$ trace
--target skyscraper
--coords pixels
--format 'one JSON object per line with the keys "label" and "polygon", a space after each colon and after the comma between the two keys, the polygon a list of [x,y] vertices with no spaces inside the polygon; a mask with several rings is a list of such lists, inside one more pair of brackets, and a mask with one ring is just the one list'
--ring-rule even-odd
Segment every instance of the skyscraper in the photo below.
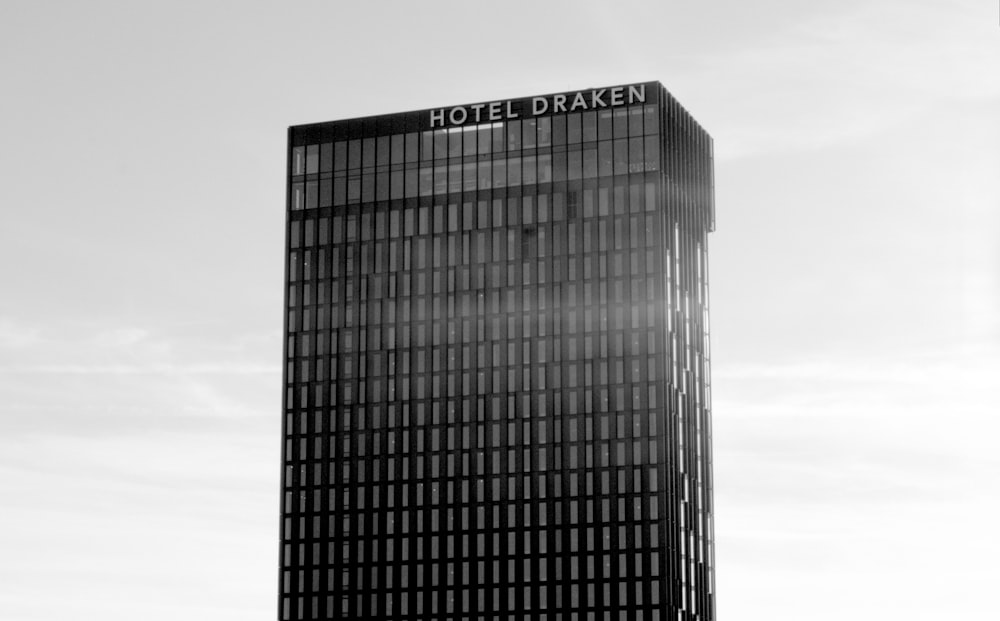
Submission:
{"label": "skyscraper", "polygon": [[714,229],[712,146],[709,136],[659,83],[645,83],[290,127],[289,132],[285,353],[279,619],[343,619],[662,620],[714,618],[712,480],[706,235]]}

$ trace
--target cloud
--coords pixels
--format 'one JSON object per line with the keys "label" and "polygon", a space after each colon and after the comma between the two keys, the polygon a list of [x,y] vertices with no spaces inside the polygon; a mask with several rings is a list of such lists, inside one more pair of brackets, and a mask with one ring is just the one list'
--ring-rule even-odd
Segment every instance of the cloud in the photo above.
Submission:
{"label": "cloud", "polygon": [[[721,611],[735,601],[750,618],[762,617],[796,618],[796,610],[775,610],[772,583],[797,592],[796,602],[840,597],[849,608],[868,611],[867,619],[883,614],[928,620],[954,609],[954,594],[988,585],[983,560],[1000,553],[991,522],[1000,506],[994,490],[1000,467],[993,445],[1000,429],[996,416],[1000,403],[1000,350],[994,342],[983,342],[938,349],[913,347],[897,351],[843,350],[753,364],[715,364],[713,415],[718,580]],[[842,618],[842,605],[809,611],[810,620]],[[952,534],[977,541],[968,546],[942,544]],[[762,580],[735,580],[753,574]]]}
{"label": "cloud", "polygon": [[750,364],[717,365],[714,370],[714,381],[768,380],[785,381],[811,381],[829,384],[847,382],[856,382],[879,385],[907,383],[921,385],[934,382],[953,387],[957,384],[987,388],[991,385],[987,380],[1000,370],[1000,350],[988,342],[971,345],[957,345],[951,349],[923,351],[916,349],[888,352],[844,351],[830,352],[828,358],[819,358],[817,352],[805,360]]}
{"label": "cloud", "polygon": [[272,361],[277,360],[277,335],[270,338],[239,334],[229,339],[223,334],[211,340],[182,330],[145,327],[110,327],[97,324],[51,324],[44,330],[8,321],[6,331],[33,335],[30,341],[22,339],[22,347],[0,351],[0,393],[2,397],[0,428],[16,437],[39,434],[94,438],[109,434],[115,436],[153,433],[159,431],[189,431],[218,429],[224,419],[243,420],[269,417],[277,412],[280,402],[280,367]]}
{"label": "cloud", "polygon": [[37,344],[39,341],[39,332],[37,328],[29,328],[21,325],[9,318],[0,317],[0,351],[4,350],[21,349]]}
{"label": "cloud", "polygon": [[[61,436],[36,436],[14,443],[0,440],[0,479],[5,482],[4,528],[0,536],[7,563],[0,563],[0,580],[16,589],[19,597],[5,603],[5,619],[58,619],[69,606],[82,618],[141,616],[150,619],[165,619],[182,611],[187,618],[203,616],[206,608],[228,598],[232,611],[220,611],[220,618],[236,618],[235,609],[248,618],[257,618],[254,608],[271,610],[273,596],[246,591],[245,585],[274,575],[277,492],[278,443],[258,441],[275,435],[256,431],[247,435],[234,428],[221,431],[203,429],[184,434],[162,433],[143,438],[108,435],[83,442]],[[44,596],[54,590],[60,593],[58,599]],[[213,584],[211,596],[203,585]],[[175,602],[177,592],[188,595]]]}
{"label": "cloud", "polygon": [[237,362],[223,362],[219,363],[201,363],[182,365],[162,363],[139,365],[93,365],[83,364],[47,365],[43,364],[14,366],[0,369],[0,373],[32,374],[105,375],[273,375],[280,372],[280,366]]}
{"label": "cloud", "polygon": [[[0,475],[7,499],[0,542],[7,563],[0,563],[0,580],[18,596],[2,600],[6,619],[59,619],[71,607],[80,618],[133,618],[160,619],[204,616],[206,609],[219,619],[266,618],[261,610],[273,611],[273,592],[246,584],[270,584],[277,563],[274,539],[278,493],[280,369],[275,365],[278,336],[217,331],[205,339],[199,326],[109,325],[110,320],[88,321],[75,320],[37,325],[28,321],[5,320],[2,333],[17,335],[17,346],[0,349]],[[59,599],[45,596],[59,591]]]}
{"label": "cloud", "polygon": [[[754,45],[720,49],[710,63],[702,58],[702,64],[725,68],[726,79],[706,81],[701,97],[706,101],[699,107],[716,137],[716,156],[722,160],[784,151],[815,150],[860,141],[893,128],[906,126],[931,112],[947,117],[959,102],[989,102],[1000,98],[1000,47],[995,36],[995,12],[988,15],[971,3],[921,3],[886,2],[841,5],[806,16],[776,29],[766,29]],[[714,108],[737,105],[740,113],[714,112]]]}

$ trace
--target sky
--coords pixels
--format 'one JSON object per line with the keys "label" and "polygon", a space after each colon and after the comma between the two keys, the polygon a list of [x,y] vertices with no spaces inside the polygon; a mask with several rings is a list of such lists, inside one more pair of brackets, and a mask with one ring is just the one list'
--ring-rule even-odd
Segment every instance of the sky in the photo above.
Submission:
{"label": "sky", "polygon": [[289,125],[659,79],[714,137],[717,229],[710,237],[717,599],[720,620],[989,619],[1000,569],[1000,462],[994,449],[1000,429],[1000,5],[979,1],[880,0],[802,3],[787,0],[504,2],[76,2],[5,0],[0,5],[0,468],[0,617],[6,620],[271,620],[277,612],[282,284],[286,130]]}

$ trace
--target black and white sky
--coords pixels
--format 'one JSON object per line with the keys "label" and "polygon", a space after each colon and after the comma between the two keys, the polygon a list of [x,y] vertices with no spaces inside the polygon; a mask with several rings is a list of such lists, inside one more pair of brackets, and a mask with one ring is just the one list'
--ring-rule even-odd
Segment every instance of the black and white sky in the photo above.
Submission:
{"label": "black and white sky", "polygon": [[1000,8],[995,1],[858,0],[814,4],[784,0],[473,2],[2,1],[0,10],[0,615],[4,620],[269,620],[276,617],[285,144],[288,125],[659,79],[715,138],[717,230],[710,239],[718,606],[721,619],[784,621],[987,619],[995,609],[1000,507],[1000,175]]}

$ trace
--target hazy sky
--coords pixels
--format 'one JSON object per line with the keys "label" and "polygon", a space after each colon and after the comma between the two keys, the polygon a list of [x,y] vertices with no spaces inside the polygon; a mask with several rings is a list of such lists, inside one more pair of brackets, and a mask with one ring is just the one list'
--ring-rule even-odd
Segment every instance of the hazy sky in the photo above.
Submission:
{"label": "hazy sky", "polygon": [[1000,507],[1000,180],[1000,8],[994,0],[623,2],[71,2],[0,1],[0,545],[0,617],[6,621],[269,620],[276,618],[279,490],[281,307],[286,127],[293,124],[659,79],[715,138],[717,231],[710,237],[718,607],[722,621],[987,619],[997,612]]}

